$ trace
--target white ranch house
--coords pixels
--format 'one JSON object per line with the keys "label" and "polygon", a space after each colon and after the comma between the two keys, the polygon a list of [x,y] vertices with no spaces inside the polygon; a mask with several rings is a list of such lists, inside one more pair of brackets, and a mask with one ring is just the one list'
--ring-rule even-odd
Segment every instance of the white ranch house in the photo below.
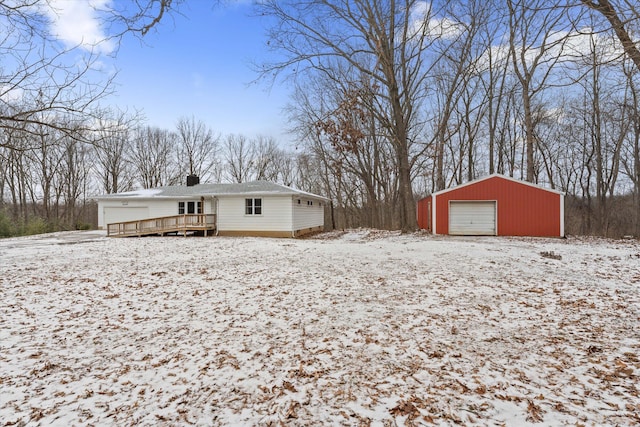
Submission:
{"label": "white ranch house", "polygon": [[[140,227],[159,224],[163,221],[181,221],[181,225],[192,224],[196,221],[209,227],[204,230],[218,235],[239,236],[293,237],[324,230],[324,209],[329,200],[321,196],[265,181],[257,181],[246,183],[218,184],[199,184],[162,187],[98,196],[98,226],[102,229],[108,229],[109,235],[118,235],[112,230],[135,230]],[[155,233],[141,231],[138,235]],[[164,234],[167,228],[155,234]],[[136,235],[134,231],[127,235]]]}

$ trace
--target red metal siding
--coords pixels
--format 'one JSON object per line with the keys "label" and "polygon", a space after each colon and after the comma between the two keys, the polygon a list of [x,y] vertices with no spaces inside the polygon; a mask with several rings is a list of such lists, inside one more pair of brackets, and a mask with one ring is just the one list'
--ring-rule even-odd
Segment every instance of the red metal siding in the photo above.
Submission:
{"label": "red metal siding", "polygon": [[436,196],[436,233],[441,234],[448,234],[449,200],[497,200],[497,234],[504,236],[561,236],[560,205],[561,195],[507,179],[496,176],[437,195]]}
{"label": "red metal siding", "polygon": [[431,214],[430,216],[431,211],[430,207],[431,203],[431,197],[427,197],[418,201],[417,206],[417,220],[419,228],[431,231]]}

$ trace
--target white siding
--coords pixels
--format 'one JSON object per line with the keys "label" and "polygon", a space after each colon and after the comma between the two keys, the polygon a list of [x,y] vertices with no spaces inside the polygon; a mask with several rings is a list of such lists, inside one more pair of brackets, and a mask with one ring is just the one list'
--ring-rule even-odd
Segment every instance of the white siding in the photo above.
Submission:
{"label": "white siding", "polygon": [[149,203],[150,212],[149,213],[149,218],[153,218],[169,216],[178,215],[178,200],[172,200],[150,200]]}
{"label": "white siding", "polygon": [[[232,197],[220,197],[218,200],[218,229],[221,231],[292,231],[292,215],[291,196],[236,196]],[[245,198],[262,198],[262,215],[245,215]]]}
{"label": "white siding", "polygon": [[104,225],[101,227],[105,229],[107,224],[134,221],[147,218],[149,217],[148,213],[149,211],[148,207],[142,206],[112,206],[108,207],[104,207],[103,210]]}
{"label": "white siding", "polygon": [[[311,228],[324,226],[324,203],[317,200],[294,197],[293,198],[293,222],[294,230],[301,230]],[[308,205],[310,201],[313,205]]]}

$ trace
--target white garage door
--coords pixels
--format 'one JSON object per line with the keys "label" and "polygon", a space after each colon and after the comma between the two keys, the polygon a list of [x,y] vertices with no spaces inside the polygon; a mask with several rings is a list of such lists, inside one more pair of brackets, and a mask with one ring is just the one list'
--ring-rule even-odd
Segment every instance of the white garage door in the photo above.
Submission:
{"label": "white garage door", "polygon": [[449,208],[449,234],[456,235],[496,235],[496,201],[451,201]]}
{"label": "white garage door", "polygon": [[104,207],[104,222],[105,226],[112,223],[115,223],[131,221],[149,218],[148,207]]}

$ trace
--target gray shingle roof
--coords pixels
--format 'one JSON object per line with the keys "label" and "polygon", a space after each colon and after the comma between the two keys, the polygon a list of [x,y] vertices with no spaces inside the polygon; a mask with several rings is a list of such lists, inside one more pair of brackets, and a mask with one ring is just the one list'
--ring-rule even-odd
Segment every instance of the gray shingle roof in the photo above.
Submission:
{"label": "gray shingle roof", "polygon": [[179,198],[209,196],[223,197],[226,196],[236,196],[253,195],[257,196],[280,195],[297,195],[303,197],[309,197],[324,200],[329,200],[325,197],[266,181],[253,181],[255,182],[220,184],[199,184],[192,186],[188,186],[184,185],[160,187],[152,189],[144,189],[112,194],[98,196],[97,199],[110,199],[133,198],[147,199],[152,198]]}

